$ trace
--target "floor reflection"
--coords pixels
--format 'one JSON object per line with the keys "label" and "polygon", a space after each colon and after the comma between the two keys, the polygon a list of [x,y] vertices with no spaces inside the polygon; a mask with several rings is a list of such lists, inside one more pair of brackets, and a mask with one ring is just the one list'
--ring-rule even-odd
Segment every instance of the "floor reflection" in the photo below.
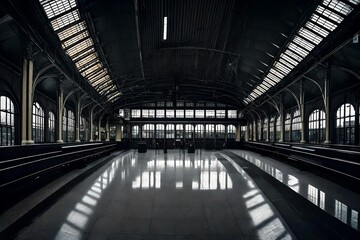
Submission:
{"label": "floor reflection", "polygon": [[245,200],[245,204],[251,218],[256,229],[257,233],[259,239],[292,239],[292,237],[285,227],[283,223],[277,216],[273,207],[267,202],[269,202],[258,187],[257,187],[253,181],[243,169],[232,159],[226,155],[220,154],[223,157],[229,161],[233,166],[247,182],[247,186],[249,190],[243,195],[243,199]]}
{"label": "floor reflection", "polygon": [[360,206],[359,205],[360,199],[359,195],[339,186],[333,187],[335,184],[326,184],[319,182],[324,180],[317,181],[304,175],[295,170],[290,170],[293,168],[287,167],[283,164],[273,162],[269,159],[247,151],[243,151],[233,150],[234,153],[252,163],[278,180],[286,185],[294,191],[304,197],[323,210],[359,231],[359,218],[358,214]]}

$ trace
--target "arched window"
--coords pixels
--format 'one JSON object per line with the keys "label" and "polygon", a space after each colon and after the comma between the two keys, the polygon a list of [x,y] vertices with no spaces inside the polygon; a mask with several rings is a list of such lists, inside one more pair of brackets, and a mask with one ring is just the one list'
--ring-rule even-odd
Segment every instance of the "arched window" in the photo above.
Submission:
{"label": "arched window", "polygon": [[167,124],[166,127],[166,138],[169,139],[174,139],[175,135],[175,133],[174,124]]}
{"label": "arched window", "polygon": [[263,122],[263,129],[262,127],[263,133],[263,140],[269,140],[267,139],[268,125],[268,118],[265,118]]}
{"label": "arched window", "polygon": [[48,141],[51,142],[55,142],[55,114],[51,111],[49,111],[48,122]]}
{"label": "arched window", "polygon": [[132,126],[132,138],[140,138],[139,127],[140,126],[134,125],[136,126]]}
{"label": "arched window", "polygon": [[196,125],[195,130],[195,138],[203,138],[204,134],[203,136],[204,132],[204,126],[205,125],[200,124]]}
{"label": "arched window", "polygon": [[154,138],[154,125],[152,124],[145,124],[144,126],[143,124],[142,131],[142,138]]}
{"label": "arched window", "polygon": [[274,142],[275,138],[274,132],[275,124],[274,126],[275,122],[275,116],[271,118],[270,121],[270,130],[269,128],[270,135],[270,139],[268,139],[272,142]]}
{"label": "arched window", "polygon": [[225,139],[225,125],[221,124],[217,124],[216,127],[216,138],[219,139]]}
{"label": "arched window", "polygon": [[15,135],[15,122],[14,124],[15,119],[14,114],[15,116],[14,106],[13,102],[8,97],[4,96],[0,96],[0,131],[1,137],[0,142],[0,146],[7,146],[14,145]]}
{"label": "arched window", "polygon": [[321,110],[317,109],[316,110],[312,112],[309,118],[309,142],[316,143],[320,143],[324,141],[325,139],[325,112]]}
{"label": "arched window", "polygon": [[253,126],[250,122],[248,125],[250,127],[246,130],[248,130],[248,140],[252,140],[253,134]]}
{"label": "arched window", "polygon": [[261,119],[259,119],[257,125],[258,123],[257,128],[257,132],[258,136],[257,140],[260,141],[262,140],[262,130],[261,125],[262,127],[262,123]]}
{"label": "arched window", "polygon": [[235,139],[236,137],[236,127],[233,125],[228,125],[227,128],[227,138],[230,139]]}
{"label": "arched window", "polygon": [[186,124],[188,125],[185,125],[185,138],[188,139],[193,139],[194,127],[194,126],[190,124]]}
{"label": "arched window", "polygon": [[[75,119],[74,112],[70,110],[68,110],[67,115],[67,141],[70,142],[74,142],[75,138]],[[100,141],[100,138],[99,139]]]}
{"label": "arched window", "polygon": [[[109,131],[109,135],[110,141],[115,141],[116,139],[116,126],[110,126]],[[83,141],[83,140],[81,137],[80,139]]]}
{"label": "arched window", "polygon": [[336,141],[337,143],[346,144],[354,144],[355,142],[355,111],[354,106],[348,103],[346,103],[344,104],[338,108],[337,112],[336,127]]}
{"label": "arched window", "polygon": [[164,137],[164,133],[165,129],[164,124],[157,124],[156,127],[156,138],[161,139],[165,138]]}
{"label": "arched window", "polygon": [[208,124],[206,125],[205,134],[206,138],[210,138],[208,139],[214,138],[215,129],[214,124]]}
{"label": "arched window", "polygon": [[[63,116],[62,119],[63,120],[62,125],[62,140],[65,141],[67,140],[67,110],[64,106],[62,116]],[[93,134],[92,132],[91,134]]]}
{"label": "arched window", "polygon": [[281,133],[281,119],[280,114],[276,119],[276,135],[275,133],[276,140],[275,138],[276,142],[278,142],[280,141]]}
{"label": "arched window", "polygon": [[183,139],[183,125],[181,124],[177,124],[176,127],[176,139]]}
{"label": "arched window", "polygon": [[300,112],[301,111],[297,110],[293,113],[292,122],[292,141],[295,142],[300,142],[301,138],[301,119]]}
{"label": "arched window", "polygon": [[34,102],[33,104],[32,123],[32,127],[33,139],[35,143],[45,142],[44,141],[44,111],[43,109],[38,102]]}
{"label": "arched window", "polygon": [[285,142],[290,142],[291,126],[291,114],[288,113],[286,116],[285,123]]}

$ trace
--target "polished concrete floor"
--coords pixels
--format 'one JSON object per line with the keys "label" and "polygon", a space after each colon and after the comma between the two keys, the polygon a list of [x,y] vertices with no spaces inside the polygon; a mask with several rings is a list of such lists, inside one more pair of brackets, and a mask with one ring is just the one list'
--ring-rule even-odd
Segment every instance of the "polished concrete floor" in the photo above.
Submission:
{"label": "polished concrete floor", "polygon": [[[177,150],[171,150],[166,154],[151,150],[146,153],[139,153],[132,151],[118,154],[104,166],[87,178],[66,194],[17,235],[17,239],[175,239],[296,239],[284,220],[272,204],[243,169],[216,152],[204,151],[198,151],[194,154],[190,154]],[[290,177],[288,181],[296,190],[296,179]],[[321,205],[321,193],[316,201]],[[274,170],[277,177],[281,176]]]}

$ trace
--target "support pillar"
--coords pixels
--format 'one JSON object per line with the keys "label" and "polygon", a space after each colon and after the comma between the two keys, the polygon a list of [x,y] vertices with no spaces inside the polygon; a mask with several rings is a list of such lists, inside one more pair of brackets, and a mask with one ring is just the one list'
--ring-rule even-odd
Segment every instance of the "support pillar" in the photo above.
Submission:
{"label": "support pillar", "polygon": [[249,124],[247,121],[247,124],[245,134],[245,141],[248,142],[249,140],[249,131],[250,127],[249,129]]}
{"label": "support pillar", "polygon": [[90,112],[90,118],[89,127],[90,131],[89,132],[90,136],[90,140],[88,141],[92,142],[94,141],[93,136],[93,124],[94,110],[96,106],[92,107],[92,108]]}
{"label": "support pillar", "polygon": [[116,124],[116,142],[118,142],[122,141],[122,135],[121,128],[121,124]]}
{"label": "support pillar", "polygon": [[109,120],[107,117],[105,130],[106,134],[106,138],[105,141],[108,141],[106,142],[110,141],[110,131]]}
{"label": "support pillar", "polygon": [[98,134],[97,141],[101,141],[101,124],[102,118],[103,117],[99,116],[98,123]]}
{"label": "support pillar", "polygon": [[301,125],[301,136],[300,143],[306,143],[305,136],[305,102],[304,98],[305,96],[305,92],[303,86],[303,81],[301,81],[300,84],[300,107]]}
{"label": "support pillar", "polygon": [[331,143],[330,136],[330,78],[329,73],[330,75],[328,64],[326,64],[325,69],[325,109],[326,120],[325,129],[325,144],[329,144]]}
{"label": "support pillar", "polygon": [[253,141],[258,141],[258,124],[256,120],[256,118],[253,123]]}
{"label": "support pillar", "polygon": [[62,135],[63,121],[63,91],[62,80],[59,80],[58,84],[58,88],[57,95],[58,93],[57,100],[57,125],[58,123],[57,132],[58,130],[57,135],[58,139],[57,142],[59,143],[63,143]]}
{"label": "support pillar", "polygon": [[266,141],[269,142],[270,140],[270,120],[272,119],[268,118],[267,121],[267,132]]}
{"label": "support pillar", "polygon": [[280,137],[279,142],[284,142],[285,125],[284,108],[284,99],[283,95],[281,95],[280,100],[280,117],[279,115],[280,119]]}
{"label": "support pillar", "polygon": [[239,123],[236,127],[236,140],[237,142],[241,141],[241,126]]}
{"label": "support pillar", "polygon": [[22,141],[22,145],[33,144],[34,142],[32,138],[32,107],[33,103],[32,99],[33,79],[33,42],[27,43],[26,51],[23,63],[22,82]]}
{"label": "support pillar", "polygon": [[80,122],[81,114],[80,116],[81,106],[81,100],[79,96],[77,97],[76,108],[76,112],[75,121],[76,119],[75,126],[75,142],[80,142]]}

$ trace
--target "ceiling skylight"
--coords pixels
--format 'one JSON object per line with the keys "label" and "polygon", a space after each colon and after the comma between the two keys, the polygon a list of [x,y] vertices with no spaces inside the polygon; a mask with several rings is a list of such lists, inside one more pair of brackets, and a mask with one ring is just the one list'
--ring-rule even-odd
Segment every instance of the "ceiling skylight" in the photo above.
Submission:
{"label": "ceiling skylight", "polygon": [[353,9],[352,5],[359,5],[360,0],[338,1],[340,0],[323,0],[317,7],[314,13],[310,17],[310,18],[291,39],[277,61],[275,61],[259,85],[255,87],[246,99],[244,99],[244,103],[248,104],[265,93],[264,89],[266,90],[274,86],[290,73],[317,45],[321,43],[323,39],[327,37],[330,32],[334,31],[347,15],[349,15]]}
{"label": "ceiling skylight", "polygon": [[[79,10],[77,8],[76,0],[39,0],[48,18],[53,29],[59,38],[62,48],[75,64],[80,74],[89,81],[89,82],[101,95],[105,95],[109,101],[115,101],[121,94],[112,80],[107,69],[104,66],[94,46],[94,42],[90,35],[85,21],[81,18]],[[164,19],[164,26],[167,26],[167,19]],[[166,40],[166,28],[164,28],[164,36]]]}

